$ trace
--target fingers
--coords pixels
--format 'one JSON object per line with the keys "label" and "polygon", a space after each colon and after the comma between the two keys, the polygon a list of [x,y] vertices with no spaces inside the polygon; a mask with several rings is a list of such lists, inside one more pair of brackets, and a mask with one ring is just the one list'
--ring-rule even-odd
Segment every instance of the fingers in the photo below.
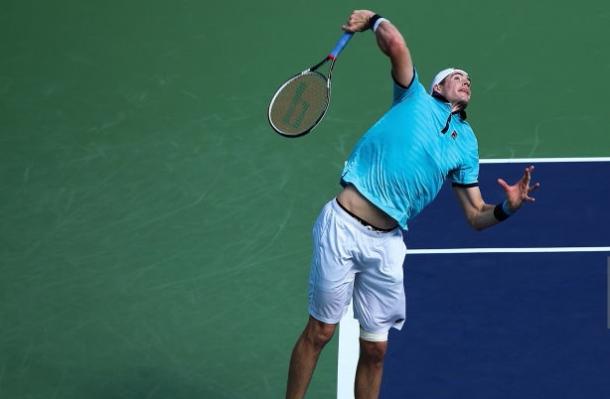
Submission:
{"label": "fingers", "polygon": [[530,187],[529,192],[532,192],[539,188],[542,185],[538,182],[536,183],[532,186]]}
{"label": "fingers", "polygon": [[346,23],[342,25],[342,30],[350,32],[357,32],[362,31],[367,29],[368,27],[369,20],[373,13],[368,10],[354,10],[350,15]]}
{"label": "fingers", "polygon": [[528,201],[529,202],[535,202],[535,198],[529,196],[531,195],[528,195],[540,187],[540,183],[538,182],[533,185],[534,186],[529,186],[527,187],[527,191],[524,196],[524,200]]}
{"label": "fingers", "polygon": [[533,197],[528,196],[530,195],[525,195],[523,198],[523,200],[531,203],[535,202],[535,198]]}
{"label": "fingers", "polygon": [[531,186],[532,173],[534,170],[534,166],[532,165],[524,168],[524,174],[518,182],[513,185],[509,185],[504,179],[498,178],[497,182],[505,192],[508,200],[514,208],[520,207],[522,202],[528,202],[532,203],[535,202],[535,198],[530,195],[533,191],[537,190],[540,186],[539,181]]}
{"label": "fingers", "polygon": [[525,169],[524,175],[523,182],[526,187],[528,187],[531,181],[531,174],[534,168],[533,164]]}
{"label": "fingers", "polygon": [[526,199],[530,198],[533,203],[533,198],[529,197],[528,194],[534,191],[540,187],[540,183],[538,182],[531,186],[531,178],[534,168],[533,164],[525,169],[524,182],[523,181],[524,188],[525,194],[524,192],[525,199]]}
{"label": "fingers", "polygon": [[506,191],[508,191],[510,188],[509,184],[504,180],[502,178],[498,178],[497,181],[498,184]]}
{"label": "fingers", "polygon": [[531,182],[532,173],[534,170],[534,166],[532,165],[525,168],[524,173],[520,180],[513,185],[509,185],[504,179],[500,178],[497,179],[497,183],[502,187],[506,194],[506,198],[510,205],[511,209],[519,209],[524,202],[534,203],[536,201],[534,197],[530,196],[531,193],[540,187],[540,183],[538,182],[530,186]]}
{"label": "fingers", "polygon": [[344,30],[346,30],[352,32],[357,32],[362,29],[361,28],[357,17],[353,14],[348,18],[347,22],[344,26]]}

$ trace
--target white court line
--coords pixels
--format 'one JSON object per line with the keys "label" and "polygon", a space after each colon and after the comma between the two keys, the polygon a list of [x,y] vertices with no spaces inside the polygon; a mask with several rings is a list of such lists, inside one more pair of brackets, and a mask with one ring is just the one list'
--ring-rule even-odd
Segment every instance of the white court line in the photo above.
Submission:
{"label": "white court line", "polygon": [[489,248],[450,248],[428,249],[407,249],[407,253],[411,255],[432,254],[472,254],[495,253],[549,253],[582,252],[610,252],[610,246],[602,246],[600,247],[528,247]]}
{"label": "white court line", "polygon": [[[340,323],[339,331],[338,379],[337,384],[337,399],[353,399],[353,387],[359,350],[358,338],[359,334],[359,324],[353,317],[352,304]],[[408,254],[414,255],[435,254],[495,253],[528,253],[575,252],[610,252],[610,247],[548,247],[546,248],[466,248],[444,249],[414,249],[408,250]],[[610,157],[573,157],[571,158],[528,158],[480,159],[479,164],[491,164],[538,163],[563,163],[610,162]],[[610,328],[610,257],[608,263],[608,284],[609,288],[608,299],[608,328]]]}
{"label": "white court line", "polygon": [[570,158],[524,158],[484,159],[480,159],[479,162],[481,164],[496,164],[505,163],[509,164],[514,163],[575,163],[579,162],[583,163],[590,162],[610,162],[610,157],[574,157]]}
{"label": "white court line", "polygon": [[353,318],[353,305],[350,301],[347,312],[340,322],[339,329],[338,360],[337,399],[354,399],[354,387],[356,368],[359,356],[359,324],[357,320]]}

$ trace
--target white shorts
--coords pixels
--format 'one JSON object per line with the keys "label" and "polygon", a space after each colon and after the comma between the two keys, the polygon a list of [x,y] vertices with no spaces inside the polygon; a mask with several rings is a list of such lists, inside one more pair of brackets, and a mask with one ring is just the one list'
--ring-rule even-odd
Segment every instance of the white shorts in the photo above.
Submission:
{"label": "white shorts", "polygon": [[365,226],[348,213],[333,199],[323,208],[313,228],[314,249],[309,282],[309,314],[319,321],[330,324],[337,324],[345,313],[353,296],[354,317],[359,321],[362,331],[373,334],[386,334],[392,327],[401,330],[406,316],[406,307],[402,268],[406,252],[401,230],[397,228],[388,232],[377,231]]}

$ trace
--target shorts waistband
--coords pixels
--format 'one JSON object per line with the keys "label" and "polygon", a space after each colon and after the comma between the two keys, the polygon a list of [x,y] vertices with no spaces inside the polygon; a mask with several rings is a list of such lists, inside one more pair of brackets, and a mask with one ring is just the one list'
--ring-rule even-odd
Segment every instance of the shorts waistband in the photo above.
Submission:
{"label": "shorts waistband", "polygon": [[398,228],[397,226],[393,228],[389,229],[384,229],[374,226],[368,222],[357,216],[344,207],[338,200],[339,199],[335,198],[334,202],[345,212],[350,216],[368,229],[372,230],[373,231],[385,233],[393,231]]}

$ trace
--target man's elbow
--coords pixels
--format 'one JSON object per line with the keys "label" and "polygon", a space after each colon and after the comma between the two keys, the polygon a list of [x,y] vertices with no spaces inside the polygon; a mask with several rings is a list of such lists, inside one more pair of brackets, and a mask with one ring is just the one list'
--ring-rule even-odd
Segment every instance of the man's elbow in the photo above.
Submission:
{"label": "man's elbow", "polygon": [[469,224],[471,228],[478,232],[479,232],[483,230],[488,226],[486,226],[480,222],[480,219],[475,216],[471,216],[467,217],[468,224]]}
{"label": "man's elbow", "polygon": [[477,224],[471,224],[472,227],[475,231],[480,232],[486,229],[487,227],[488,226],[484,226]]}

